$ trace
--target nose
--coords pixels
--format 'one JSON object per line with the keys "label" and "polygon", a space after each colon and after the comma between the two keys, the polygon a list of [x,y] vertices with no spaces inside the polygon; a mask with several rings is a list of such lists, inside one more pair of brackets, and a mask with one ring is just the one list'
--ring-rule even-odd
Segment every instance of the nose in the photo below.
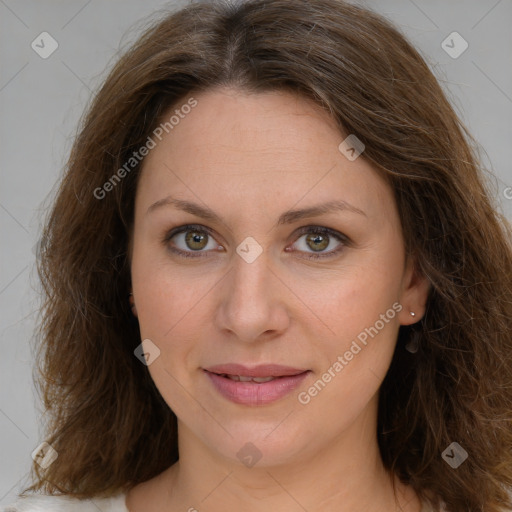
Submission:
{"label": "nose", "polygon": [[289,325],[290,321],[287,303],[287,297],[290,293],[272,268],[265,251],[254,261],[250,263],[235,254],[233,264],[222,285],[219,302],[217,306],[215,318],[217,326],[225,335],[242,342],[250,342],[277,337],[285,331]]}

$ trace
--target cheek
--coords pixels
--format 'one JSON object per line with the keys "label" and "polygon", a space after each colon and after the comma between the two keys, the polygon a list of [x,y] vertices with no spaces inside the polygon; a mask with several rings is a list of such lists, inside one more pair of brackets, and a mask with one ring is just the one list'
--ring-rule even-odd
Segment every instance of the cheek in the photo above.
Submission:
{"label": "cheek", "polygon": [[180,284],[172,274],[165,271],[165,267],[162,261],[158,261],[155,257],[155,251],[148,248],[148,244],[136,237],[134,246],[131,270],[132,285],[137,309],[137,313],[142,339],[149,338],[160,347],[170,339],[168,335],[180,317],[184,315],[186,309],[190,309],[189,303],[191,299],[187,295],[188,289],[180,287]]}
{"label": "cheek", "polygon": [[387,372],[393,356],[399,326],[398,321],[398,312],[402,307],[395,299],[397,295],[388,291],[383,295],[377,287],[363,287],[361,280],[349,281],[337,291],[331,290],[329,304],[321,309],[325,322],[335,334],[331,332],[325,336],[315,336],[313,328],[310,333],[310,339],[314,340],[315,348],[321,362],[316,369],[315,379],[306,387],[300,390],[301,394],[297,398],[308,418],[317,418],[316,422],[323,422],[329,416],[329,424],[326,428],[333,435],[341,428],[348,427],[375,396]]}
{"label": "cheek", "polygon": [[[375,287],[362,288],[359,281],[348,283],[343,287],[329,294],[329,302],[319,309],[322,322],[326,327],[322,329],[324,336],[315,335],[316,328],[320,331],[321,321],[315,321],[310,327],[310,339],[314,341],[317,351],[325,356],[322,359],[326,372],[330,367],[336,374],[343,375],[352,381],[361,377],[361,368],[373,369],[376,375],[383,376],[391,360],[399,327],[398,312],[403,308],[396,299],[397,295],[388,291],[384,294]],[[342,359],[342,367],[332,368],[340,355]]]}
{"label": "cheek", "polygon": [[194,285],[175,273],[170,275],[164,272],[153,271],[146,272],[136,291],[138,316],[142,336],[158,339],[160,343],[169,347],[179,332],[182,336],[195,327],[201,325],[203,304],[200,299],[207,292],[208,288],[194,281]]}
{"label": "cheek", "polygon": [[387,371],[393,355],[399,327],[398,314],[402,307],[399,301],[403,263],[400,241],[389,235],[379,247],[375,245],[347,260],[342,271],[331,273],[328,279],[315,280],[313,288],[308,280],[303,280],[299,293],[308,298],[306,302],[319,318],[311,317],[308,335],[314,344],[316,353],[321,354],[322,364],[317,368],[321,382],[316,386],[320,388],[326,383],[326,389],[321,391],[323,398],[317,401],[325,404],[324,400],[335,400],[344,405],[355,399],[360,405],[369,399],[377,390]]}
{"label": "cheek", "polygon": [[198,292],[175,269],[170,268],[169,259],[158,243],[153,240],[141,229],[135,237],[131,269],[132,284],[138,312],[139,322],[141,329],[150,329],[156,335],[161,336],[169,330],[177,320],[193,307],[194,301],[194,294]]}
{"label": "cheek", "polygon": [[177,270],[160,251],[146,249],[147,245],[138,247],[135,243],[132,264],[132,283],[136,300],[141,339],[150,338],[160,350],[160,360],[149,368],[158,386],[161,379],[167,377],[162,372],[166,369],[182,381],[187,378],[186,373],[196,370],[201,346],[196,341],[201,338],[208,339],[209,335],[205,331],[212,323],[211,294],[215,292],[215,285],[219,278],[214,272],[200,274]]}
{"label": "cheek", "polygon": [[197,366],[199,346],[196,341],[200,327],[206,325],[204,303],[200,299],[208,291],[207,282],[203,285],[201,280],[194,279],[192,283],[178,272],[170,272],[168,266],[164,263],[152,260],[150,255],[135,251],[132,263],[132,284],[137,303],[137,308],[141,339],[149,339],[159,348],[159,356],[148,366],[148,370],[155,385],[170,408],[180,417],[187,417],[201,414],[200,403],[192,399],[188,390],[192,388],[190,380]]}
{"label": "cheek", "polygon": [[[357,254],[357,262],[347,262],[340,271],[330,272],[315,278],[294,275],[294,290],[313,314],[305,311],[310,319],[310,328],[322,333],[329,338],[337,339],[342,344],[354,338],[364,329],[371,326],[397,302],[400,296],[401,258],[389,253],[385,256],[368,251],[367,255]],[[393,309],[389,316],[395,317]]]}

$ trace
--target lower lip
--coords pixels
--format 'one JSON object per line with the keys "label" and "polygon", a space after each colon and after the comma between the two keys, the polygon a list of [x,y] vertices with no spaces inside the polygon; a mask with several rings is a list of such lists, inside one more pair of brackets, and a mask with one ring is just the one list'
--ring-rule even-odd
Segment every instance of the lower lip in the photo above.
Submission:
{"label": "lower lip", "polygon": [[270,381],[261,383],[236,381],[205,370],[206,373],[217,390],[226,398],[235,403],[254,406],[269,404],[282,398],[297,388],[310,372],[310,370],[297,375],[280,377]]}

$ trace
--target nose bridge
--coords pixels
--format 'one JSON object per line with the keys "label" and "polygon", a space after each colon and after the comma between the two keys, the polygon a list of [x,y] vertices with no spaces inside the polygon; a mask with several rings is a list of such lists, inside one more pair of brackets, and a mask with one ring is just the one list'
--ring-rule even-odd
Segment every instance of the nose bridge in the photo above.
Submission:
{"label": "nose bridge", "polygon": [[252,261],[245,259],[238,254],[234,257],[233,266],[230,283],[230,297],[235,298],[238,304],[242,305],[254,302],[255,306],[258,301],[259,303],[258,308],[269,302],[265,292],[269,287],[269,275],[271,275],[267,254],[263,252]]}
{"label": "nose bridge", "polygon": [[287,315],[276,289],[272,284],[272,280],[276,279],[270,268],[270,264],[267,253],[263,251],[254,259],[246,259],[238,254],[234,255],[233,265],[227,279],[219,306],[218,316],[219,326],[232,332],[239,340],[253,341],[264,332],[279,331],[285,327]]}

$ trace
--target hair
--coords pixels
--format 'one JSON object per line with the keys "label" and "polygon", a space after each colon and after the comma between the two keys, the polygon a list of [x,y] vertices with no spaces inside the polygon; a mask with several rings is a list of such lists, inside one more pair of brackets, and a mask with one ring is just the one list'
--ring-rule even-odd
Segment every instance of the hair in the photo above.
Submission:
{"label": "hair", "polygon": [[[251,93],[286,91],[314,101],[329,113],[343,134],[355,134],[366,147],[363,155],[392,186],[400,216],[407,257],[413,258],[417,270],[431,283],[424,317],[415,326],[401,326],[391,366],[380,388],[377,437],[384,466],[438,510],[444,500],[449,512],[485,511],[497,512],[512,505],[508,491],[512,486],[512,228],[494,202],[476,142],[459,119],[426,62],[396,27],[375,12],[337,0],[253,0],[236,2],[197,2],[167,13],[152,24],[117,62],[84,114],[58,192],[44,225],[38,269],[43,295],[37,347],[37,388],[49,419],[45,439],[58,453],[57,461],[44,470],[33,462],[33,485],[24,490],[79,497],[110,496],[156,476],[178,460],[177,419],[156,388],[145,365],[133,355],[141,341],[138,323],[131,314],[128,298],[131,286],[129,245],[133,228],[134,202],[141,162],[98,198],[98,190],[144,145],[169,109],[199,92],[225,86]],[[469,457],[455,470],[443,460],[442,452],[454,441],[467,451]],[[413,339],[420,342],[415,355],[403,347]]]}

